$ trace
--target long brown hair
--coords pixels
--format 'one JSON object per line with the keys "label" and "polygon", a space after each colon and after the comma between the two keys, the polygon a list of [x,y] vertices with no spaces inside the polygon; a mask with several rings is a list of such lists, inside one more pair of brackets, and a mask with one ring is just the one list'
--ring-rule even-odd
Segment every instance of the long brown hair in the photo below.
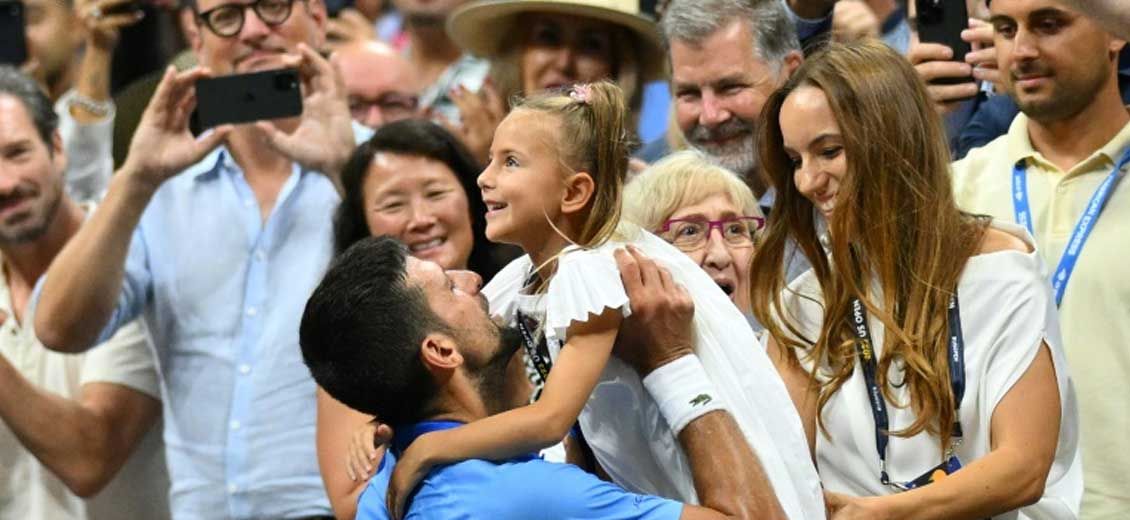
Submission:
{"label": "long brown hair", "polygon": [[559,142],[554,143],[563,167],[574,172],[586,171],[593,177],[595,188],[579,236],[566,238],[583,247],[596,247],[611,238],[620,222],[623,186],[626,179],[631,147],[634,141],[630,132],[627,109],[622,90],[613,82],[602,81],[574,87],[574,92],[585,92],[584,96],[558,92],[541,93],[518,103],[515,109],[535,111],[558,117],[561,123]]}
{"label": "long brown hair", "polygon": [[[940,117],[934,112],[924,86],[907,60],[876,40],[843,45],[834,44],[810,58],[767,103],[762,114],[760,142],[761,164],[777,194],[765,238],[751,266],[753,312],[781,347],[801,349],[816,366],[827,365],[831,377],[819,383],[819,411],[853,373],[856,355],[849,320],[851,301],[858,298],[885,329],[883,355],[879,363],[878,382],[888,401],[906,407],[893,398],[887,375],[892,362],[899,359],[905,368],[901,385],[906,384],[916,421],[905,429],[890,434],[910,437],[924,430],[942,439],[942,449],[948,448],[955,408],[947,367],[948,316],[947,307],[968,258],[976,252],[987,222],[960,212],[952,195],[947,142]],[[840,126],[848,168],[839,185],[830,231],[830,259],[820,241],[815,208],[795,187],[792,162],[785,152],[779,120],[782,104],[795,89],[808,85],[822,90]],[[791,237],[810,262],[823,295],[824,318],[818,338],[806,338],[784,305],[786,245]]]}

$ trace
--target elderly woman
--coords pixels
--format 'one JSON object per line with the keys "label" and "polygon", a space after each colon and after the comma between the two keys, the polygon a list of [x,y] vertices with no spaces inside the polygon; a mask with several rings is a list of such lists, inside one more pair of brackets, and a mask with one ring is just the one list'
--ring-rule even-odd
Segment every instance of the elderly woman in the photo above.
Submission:
{"label": "elderly woman", "polygon": [[478,94],[459,90],[450,95],[460,110],[462,121],[458,127],[450,127],[479,159],[486,156],[496,127],[508,110],[506,101],[516,95],[525,96],[547,89],[565,88],[576,83],[588,83],[603,79],[614,80],[625,93],[633,112],[638,112],[642,98],[642,88],[645,83],[665,77],[665,54],[654,20],[641,12],[637,0],[482,0],[470,2],[449,16],[447,28],[452,41],[472,54],[492,60],[492,69],[489,81]]}
{"label": "elderly woman", "polygon": [[764,217],[749,187],[733,173],[712,163],[698,151],[683,151],[671,155],[653,164],[626,186],[624,197],[624,217],[670,242],[701,266],[743,312],[749,317],[751,310],[749,296],[749,271],[757,233],[764,225]]}

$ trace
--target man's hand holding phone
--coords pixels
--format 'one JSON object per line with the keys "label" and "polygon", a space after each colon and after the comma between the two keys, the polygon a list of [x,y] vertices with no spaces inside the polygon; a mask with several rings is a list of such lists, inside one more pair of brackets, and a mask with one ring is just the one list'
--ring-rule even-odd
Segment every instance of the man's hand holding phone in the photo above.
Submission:
{"label": "man's hand holding phone", "polygon": [[355,146],[355,142],[344,82],[337,67],[304,43],[298,45],[300,56],[288,60],[286,65],[298,68],[302,83],[302,97],[303,113],[298,126],[292,129],[282,129],[276,124],[261,121],[255,125],[264,132],[266,144],[310,170],[321,172],[329,176],[336,186],[340,186],[339,174]]}
{"label": "man's hand holding phone", "polygon": [[198,138],[193,136],[189,129],[190,115],[196,107],[196,81],[212,76],[208,69],[196,68],[179,73],[170,65],[166,70],[135,131],[126,161],[122,168],[122,174],[136,178],[144,188],[154,191],[165,181],[201,159],[222,143],[233,129],[232,125],[222,125]]}
{"label": "man's hand holding phone", "polygon": [[[969,27],[960,33],[961,39],[970,44],[973,49],[964,56],[955,57],[951,47],[941,43],[921,42],[916,36],[912,38],[911,46],[908,53],[908,58],[924,82],[938,112],[944,115],[956,109],[960,102],[976,96],[980,88],[978,81],[989,81],[1000,86],[1000,73],[997,69],[996,51],[993,45],[993,27],[983,20],[969,19]],[[953,81],[962,78],[969,79],[963,82]]]}

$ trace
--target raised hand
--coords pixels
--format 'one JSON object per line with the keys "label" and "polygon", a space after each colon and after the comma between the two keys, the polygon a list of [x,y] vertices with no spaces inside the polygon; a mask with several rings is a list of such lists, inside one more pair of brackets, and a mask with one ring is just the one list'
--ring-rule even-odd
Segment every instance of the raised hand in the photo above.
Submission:
{"label": "raised hand", "polygon": [[122,171],[135,176],[154,190],[163,182],[201,159],[223,142],[232,129],[231,125],[223,125],[198,138],[194,137],[189,130],[189,118],[196,105],[195,82],[199,79],[212,76],[208,69],[196,68],[179,73],[171,65],[166,70],[137,127]]}
{"label": "raised hand", "polygon": [[961,101],[976,96],[978,91],[978,85],[971,79],[967,82],[956,84],[931,84],[937,79],[971,77],[973,73],[973,66],[962,61],[956,61],[952,50],[948,46],[936,43],[923,43],[914,35],[907,57],[927,87],[927,91],[937,112],[944,115],[956,109]]}
{"label": "raised hand", "polygon": [[136,0],[75,0],[75,12],[82,21],[87,32],[87,43],[94,48],[103,51],[112,51],[116,45],[122,28],[136,23],[144,17],[144,12],[140,9],[132,9],[129,5]]}
{"label": "raised hand", "polygon": [[461,120],[459,124],[440,118],[439,123],[460,140],[476,160],[483,162],[488,155],[495,131],[507,112],[506,104],[489,79],[482,86],[478,92],[471,92],[460,85],[455,87],[450,94],[451,99],[458,109]]}
{"label": "raised hand", "polygon": [[326,174],[336,186],[340,186],[339,174],[355,146],[354,136],[344,83],[336,67],[303,42],[297,46],[301,55],[291,63],[297,67],[303,82],[303,113],[297,127],[288,132],[269,122],[259,122],[255,125],[265,133],[266,144],[308,169]]}

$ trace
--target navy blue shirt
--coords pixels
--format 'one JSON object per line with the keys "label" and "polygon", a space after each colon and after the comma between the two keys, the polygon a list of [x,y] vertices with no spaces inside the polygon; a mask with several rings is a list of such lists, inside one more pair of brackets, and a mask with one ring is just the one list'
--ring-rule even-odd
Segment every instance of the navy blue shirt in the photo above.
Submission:
{"label": "navy blue shirt", "polygon": [[[573,465],[548,462],[532,454],[501,463],[475,459],[433,469],[422,482],[411,498],[405,516],[409,520],[436,519],[450,520],[479,518],[496,520],[565,519],[625,520],[629,519],[674,520],[681,516],[683,505],[667,499],[630,493],[615,485],[601,480]],[[378,471],[359,498],[357,520],[384,520],[388,518],[385,502],[388,480],[395,463],[387,454]],[[397,429],[392,452],[399,453],[420,435],[432,431],[457,427],[459,423],[443,421],[431,421]]]}

